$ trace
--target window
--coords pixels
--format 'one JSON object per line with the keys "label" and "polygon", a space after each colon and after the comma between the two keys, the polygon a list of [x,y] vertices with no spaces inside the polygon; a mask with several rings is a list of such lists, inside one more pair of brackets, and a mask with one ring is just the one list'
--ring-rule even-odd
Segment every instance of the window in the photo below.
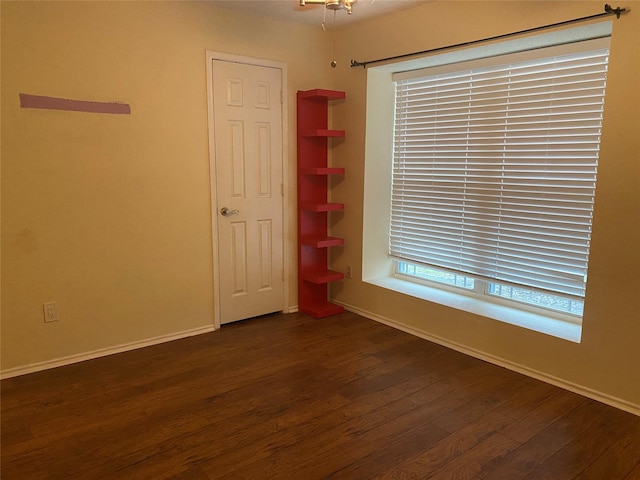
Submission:
{"label": "window", "polygon": [[427,284],[435,283],[451,287],[462,288],[479,295],[490,295],[502,299],[528,306],[581,317],[584,309],[584,300],[580,297],[575,298],[570,296],[542,291],[531,288],[484,280],[457,272],[448,271],[432,267],[400,261],[396,261],[396,275],[401,278],[405,278],[415,282],[423,282]]}
{"label": "window", "polygon": [[[580,301],[585,291],[608,54],[607,48],[560,55],[545,51],[537,52],[542,57],[523,61],[502,58],[494,59],[495,65],[456,69],[442,73],[412,72],[411,78],[396,80],[396,97],[391,209],[390,254],[400,260],[449,269],[455,273],[503,283],[488,283],[487,294],[536,306],[555,305],[540,299],[564,297],[567,305]],[[566,308],[565,313],[582,315],[580,309]]]}
{"label": "window", "polygon": [[[367,149],[365,167],[365,200],[362,280],[415,296],[548,333],[555,334],[535,324],[555,319],[579,326],[583,311],[607,68],[610,25],[580,27],[560,35],[546,34],[532,40],[535,46],[506,42],[502,54],[474,48],[469,62],[459,61],[460,54],[422,60],[422,64],[387,65],[368,73]],[[377,231],[389,232],[384,240],[387,260],[382,259],[383,240]],[[388,217],[379,214],[386,197]],[[579,341],[579,335],[558,336]],[[381,113],[393,119],[384,123]],[[383,186],[383,179],[389,182],[388,192]],[[392,132],[386,138],[381,129]]]}

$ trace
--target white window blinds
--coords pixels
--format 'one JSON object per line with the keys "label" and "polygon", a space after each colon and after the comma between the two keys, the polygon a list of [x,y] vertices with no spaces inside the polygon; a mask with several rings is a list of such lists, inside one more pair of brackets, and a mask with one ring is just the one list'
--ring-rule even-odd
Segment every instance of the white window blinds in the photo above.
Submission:
{"label": "white window blinds", "polygon": [[392,188],[390,254],[399,259],[446,268],[482,277],[571,295],[584,296],[608,57],[608,49],[604,48],[507,63],[476,67],[461,71],[449,68],[447,73],[397,80]]}

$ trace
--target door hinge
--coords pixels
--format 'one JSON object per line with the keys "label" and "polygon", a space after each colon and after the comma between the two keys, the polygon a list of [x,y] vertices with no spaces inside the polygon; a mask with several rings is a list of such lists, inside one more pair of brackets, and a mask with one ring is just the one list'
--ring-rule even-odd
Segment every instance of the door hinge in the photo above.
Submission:
{"label": "door hinge", "polygon": [[284,104],[284,94],[282,90],[280,92],[280,98],[281,104]]}
{"label": "door hinge", "polygon": [[285,184],[281,183],[281,196],[284,197],[284,185]]}

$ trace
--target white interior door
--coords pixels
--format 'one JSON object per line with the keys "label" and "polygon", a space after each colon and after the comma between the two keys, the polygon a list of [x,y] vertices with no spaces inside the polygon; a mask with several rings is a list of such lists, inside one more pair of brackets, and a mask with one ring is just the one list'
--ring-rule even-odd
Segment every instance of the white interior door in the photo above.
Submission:
{"label": "white interior door", "polygon": [[281,92],[282,88],[282,70],[274,68],[213,59],[213,107],[215,154],[215,189],[219,278],[218,292],[221,324],[283,310],[284,280],[283,257],[283,202],[282,189],[283,145]]}

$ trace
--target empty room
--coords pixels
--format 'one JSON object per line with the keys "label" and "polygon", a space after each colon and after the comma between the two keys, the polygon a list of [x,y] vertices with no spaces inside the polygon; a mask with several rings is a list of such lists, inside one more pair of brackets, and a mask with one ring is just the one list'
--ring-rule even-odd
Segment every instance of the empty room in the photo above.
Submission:
{"label": "empty room", "polygon": [[640,157],[640,1],[608,5],[593,1],[326,0],[200,1],[0,1],[1,40],[1,477],[6,480],[69,479],[321,479],[640,480]]}

